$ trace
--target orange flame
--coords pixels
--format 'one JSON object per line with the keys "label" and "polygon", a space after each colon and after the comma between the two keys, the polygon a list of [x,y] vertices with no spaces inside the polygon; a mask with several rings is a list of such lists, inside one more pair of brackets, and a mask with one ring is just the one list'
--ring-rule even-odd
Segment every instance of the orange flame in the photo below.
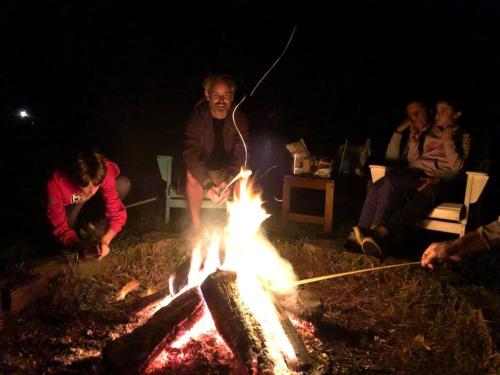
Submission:
{"label": "orange flame", "polygon": [[[222,233],[213,233],[204,252],[203,247],[203,241],[198,244],[193,251],[187,285],[179,293],[189,288],[200,285],[208,275],[219,269],[237,272],[237,284],[242,299],[262,326],[266,342],[275,364],[275,373],[285,374],[290,372],[286,363],[296,359],[294,351],[282,327],[272,300],[268,290],[280,293],[293,293],[296,276],[290,263],[280,256],[278,252],[265,237],[261,230],[261,224],[270,216],[262,207],[263,203],[259,194],[255,193],[249,183],[251,171],[242,169],[240,175],[239,194],[235,194],[234,200],[228,202],[228,222]],[[190,331],[191,337],[213,329],[213,321],[202,324],[197,324],[197,332]],[[175,345],[178,346],[190,338],[186,336],[176,341]],[[221,243],[224,249],[224,261],[220,259]],[[171,301],[171,296],[165,304]],[[173,277],[169,282],[173,283]]]}

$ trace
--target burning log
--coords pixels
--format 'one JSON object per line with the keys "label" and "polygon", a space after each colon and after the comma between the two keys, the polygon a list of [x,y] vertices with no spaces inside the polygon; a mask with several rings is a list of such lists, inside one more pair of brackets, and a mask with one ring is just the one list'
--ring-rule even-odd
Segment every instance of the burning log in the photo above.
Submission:
{"label": "burning log", "polygon": [[140,372],[142,367],[146,364],[149,358],[153,358],[156,351],[162,348],[164,343],[173,341],[186,330],[190,329],[203,313],[204,309],[204,303],[203,298],[198,288],[192,288],[174,299],[166,306],[157,311],[145,324],[139,327],[132,332],[121,337],[107,344],[103,350],[103,358],[106,365],[111,372],[118,374],[136,374]]}
{"label": "burning log", "polygon": [[242,300],[236,282],[237,275],[233,272],[227,271],[217,271],[208,276],[201,286],[202,292],[213,319],[218,332],[238,359],[243,368],[242,370],[250,374],[259,373],[273,372],[273,362],[265,345],[265,341],[262,328],[246,305]]}
{"label": "burning log", "polygon": [[296,370],[309,370],[314,364],[314,363],[304,343],[298,334],[284,309],[277,303],[275,303],[275,307],[279,317],[281,325],[293,348],[295,352],[297,360],[297,363],[293,364]]}

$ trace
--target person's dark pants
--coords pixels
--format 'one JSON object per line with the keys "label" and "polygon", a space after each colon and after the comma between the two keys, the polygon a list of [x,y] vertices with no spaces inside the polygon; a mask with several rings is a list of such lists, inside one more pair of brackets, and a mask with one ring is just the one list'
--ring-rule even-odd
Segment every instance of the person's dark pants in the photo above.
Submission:
{"label": "person's dark pants", "polygon": [[388,206],[382,223],[387,229],[390,234],[401,233],[413,226],[420,220],[424,219],[434,208],[448,199],[450,192],[450,184],[444,182],[440,182],[428,187],[424,190],[419,192],[415,190],[409,193],[410,198],[405,202],[401,202],[402,206],[397,207],[393,205]]}
{"label": "person's dark pants", "polygon": [[[92,201],[94,197],[92,197],[89,201],[85,201],[78,204],[74,204],[66,206],[66,212],[68,220],[68,223],[71,228],[75,229],[79,226],[80,222],[79,218],[82,209],[86,203]],[[131,185],[130,179],[124,176],[119,176],[116,180],[117,192],[120,200],[123,200],[128,193],[130,189]]]}
{"label": "person's dark pants", "polygon": [[382,224],[387,216],[388,209],[393,212],[397,209],[402,207],[410,200],[417,188],[423,184],[422,178],[426,177],[423,172],[417,169],[397,169],[391,171],[385,176],[374,183],[369,190],[366,197],[358,223],[358,226],[365,229],[371,229]]}

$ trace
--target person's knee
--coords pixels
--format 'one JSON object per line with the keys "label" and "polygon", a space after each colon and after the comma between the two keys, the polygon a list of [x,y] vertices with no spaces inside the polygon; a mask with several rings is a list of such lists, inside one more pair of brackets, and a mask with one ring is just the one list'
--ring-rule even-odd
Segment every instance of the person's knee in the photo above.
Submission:
{"label": "person's knee", "polygon": [[192,189],[203,189],[203,188],[200,183],[196,180],[189,170],[187,170],[186,173],[187,186]]}
{"label": "person's knee", "polygon": [[388,185],[392,186],[398,182],[401,178],[401,176],[397,174],[387,174],[383,179],[383,184],[384,186],[388,186]]}
{"label": "person's knee", "polygon": [[120,198],[121,199],[122,199],[127,195],[130,190],[131,186],[131,182],[129,178],[125,176],[120,176],[116,179],[117,191]]}
{"label": "person's knee", "polygon": [[202,200],[203,198],[204,193],[204,189],[200,183],[195,179],[189,171],[187,171],[187,172],[186,195],[188,199],[187,199],[190,206],[194,203],[196,203],[195,206],[197,206],[197,202]]}
{"label": "person's knee", "polygon": [[438,205],[445,199],[446,195],[446,191],[439,186],[431,186],[418,193],[416,197],[415,196],[415,201],[420,204],[424,204],[430,207],[433,207]]}
{"label": "person's knee", "polygon": [[392,192],[394,189],[395,184],[394,183],[394,177],[388,176],[387,176],[383,178],[377,190],[380,193],[385,193]]}

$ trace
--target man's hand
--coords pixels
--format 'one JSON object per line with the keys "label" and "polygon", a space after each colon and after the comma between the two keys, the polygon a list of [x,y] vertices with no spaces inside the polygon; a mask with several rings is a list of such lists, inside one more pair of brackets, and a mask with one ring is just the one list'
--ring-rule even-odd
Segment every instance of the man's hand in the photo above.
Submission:
{"label": "man's hand", "polygon": [[224,181],[219,184],[219,203],[222,203],[226,202],[229,197],[231,190],[230,188],[226,189],[226,188],[228,184]]}
{"label": "man's hand", "polygon": [[442,180],[441,179],[437,177],[425,177],[421,179],[423,182],[423,184],[419,187],[417,189],[418,192],[420,192],[428,188],[429,187],[438,183]]}
{"label": "man's hand", "polygon": [[227,187],[227,183],[225,181],[216,186],[212,186],[209,190],[208,188],[207,194],[208,198],[213,202],[219,204],[225,202],[228,198],[230,193],[230,189],[228,189],[224,192],[225,188]]}
{"label": "man's hand", "polygon": [[396,131],[398,133],[402,133],[413,124],[407,117],[397,128]]}
{"label": "man's hand", "polygon": [[218,203],[219,199],[219,195],[218,194],[219,190],[217,186],[213,186],[207,190],[207,196],[212,202],[217,203]]}
{"label": "man's hand", "polygon": [[433,269],[435,265],[441,264],[449,260],[456,262],[461,261],[462,258],[459,253],[459,248],[455,241],[444,241],[442,242],[432,243],[425,251],[422,256],[421,261],[421,265],[428,268]]}

